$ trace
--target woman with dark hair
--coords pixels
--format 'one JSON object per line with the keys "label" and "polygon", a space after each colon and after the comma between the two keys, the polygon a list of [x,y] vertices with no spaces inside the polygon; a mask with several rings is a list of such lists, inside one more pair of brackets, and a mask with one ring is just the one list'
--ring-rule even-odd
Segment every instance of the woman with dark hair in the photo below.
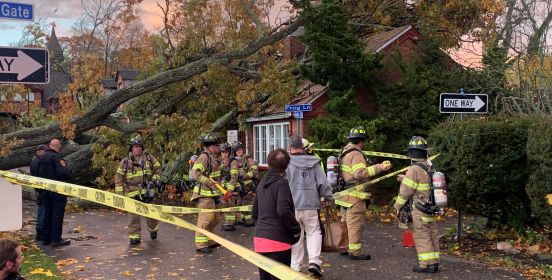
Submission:
{"label": "woman with dark hair", "polygon": [[[291,247],[299,240],[301,228],[295,217],[295,212],[294,205],[288,181],[285,177],[286,169],[290,161],[290,156],[284,149],[277,149],[270,152],[267,159],[269,168],[268,173],[262,179],[257,188],[257,193],[254,199],[252,212],[256,227],[254,235],[254,242],[255,252],[259,253],[267,257],[284,264],[290,267],[291,261]],[[259,269],[261,280],[270,279],[278,279],[262,269]]]}

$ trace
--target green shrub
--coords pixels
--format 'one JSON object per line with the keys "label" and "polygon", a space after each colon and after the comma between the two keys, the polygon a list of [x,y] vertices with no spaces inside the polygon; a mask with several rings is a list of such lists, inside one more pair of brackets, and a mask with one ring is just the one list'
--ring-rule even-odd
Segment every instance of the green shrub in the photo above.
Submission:
{"label": "green shrub", "polygon": [[528,177],[527,160],[527,132],[529,123],[527,119],[505,120],[487,120],[474,119],[463,122],[448,122],[442,123],[432,130],[430,137],[430,144],[441,154],[436,163],[439,169],[447,175],[449,184],[449,201],[453,207],[462,207],[466,213],[488,217],[488,226],[498,226],[509,225],[521,230],[530,220],[530,202],[525,189]]}
{"label": "green shrub", "polygon": [[528,131],[527,154],[530,174],[526,189],[528,195],[531,200],[531,207],[532,215],[540,224],[552,225],[552,208],[547,202],[546,195],[552,193],[552,119],[548,117],[536,116],[531,119]]}

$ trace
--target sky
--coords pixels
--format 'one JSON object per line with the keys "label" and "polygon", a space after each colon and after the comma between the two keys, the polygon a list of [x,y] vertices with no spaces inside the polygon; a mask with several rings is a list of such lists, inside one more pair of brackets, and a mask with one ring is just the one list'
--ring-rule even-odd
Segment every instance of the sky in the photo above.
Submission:
{"label": "sky", "polygon": [[[58,37],[71,36],[71,28],[83,11],[81,3],[81,0],[9,0],[6,2],[12,2],[30,4],[34,5],[35,18],[45,17],[50,22],[55,22]],[[21,37],[25,25],[29,23],[28,21],[0,19],[0,46],[7,46],[18,41]],[[142,22],[147,29],[151,31],[157,31],[162,24],[161,12],[155,3],[159,0],[144,0],[140,5],[140,14]],[[469,46],[463,46],[459,51],[450,51],[451,57],[463,65],[468,66],[479,66],[481,58],[481,45],[473,45]],[[271,13],[271,20],[275,20],[278,17],[285,17],[289,14],[284,11],[280,12],[282,6],[286,5],[287,0],[276,0],[275,7]]]}
{"label": "sky", "polygon": [[[5,2],[32,4],[34,5],[35,18],[47,17],[48,22],[55,22],[56,26],[56,34],[60,37],[71,35],[71,28],[83,11],[81,3],[81,0],[9,0]],[[25,25],[30,22],[27,21],[0,19],[0,46],[7,46],[11,43],[17,42],[22,37],[22,33]],[[162,25],[161,11],[156,4],[158,0],[144,0],[140,5],[140,13],[141,19],[145,27],[151,31],[154,31]],[[278,14],[279,6],[284,5],[285,0],[276,0],[278,8],[273,10],[274,18]]]}

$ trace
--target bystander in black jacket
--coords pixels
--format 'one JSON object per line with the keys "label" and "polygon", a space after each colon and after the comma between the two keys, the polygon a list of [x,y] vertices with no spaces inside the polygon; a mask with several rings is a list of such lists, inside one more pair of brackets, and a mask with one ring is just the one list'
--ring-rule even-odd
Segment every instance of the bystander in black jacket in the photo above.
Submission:
{"label": "bystander in black jacket", "polygon": [[40,158],[39,163],[39,167],[37,176],[43,178],[50,179],[58,181],[68,182],[71,178],[69,170],[63,158],[59,153],[52,149],[48,149],[44,155]]}
{"label": "bystander in black jacket", "polygon": [[[43,200],[44,206],[44,216],[43,239],[42,244],[47,245],[51,243],[53,247],[69,245],[71,241],[62,239],[62,231],[65,207],[67,202],[67,197],[64,195],[49,191],[45,191]],[[66,163],[60,154],[53,149],[49,149],[40,159],[39,164],[38,177],[59,181],[66,182],[70,181],[70,173]]]}
{"label": "bystander in black jacket", "polygon": [[281,175],[270,172],[263,177],[257,188],[257,193],[254,199],[252,214],[256,224],[255,232],[254,236],[277,241],[293,245],[298,241],[299,235],[301,228],[295,217],[295,213],[294,204],[287,179]]}

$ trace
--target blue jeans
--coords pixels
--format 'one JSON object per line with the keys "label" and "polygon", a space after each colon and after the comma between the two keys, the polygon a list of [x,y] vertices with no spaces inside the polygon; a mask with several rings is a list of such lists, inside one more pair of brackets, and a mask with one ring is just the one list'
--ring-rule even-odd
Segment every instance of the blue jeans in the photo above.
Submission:
{"label": "blue jeans", "polygon": [[62,240],[62,228],[63,224],[65,207],[67,202],[67,197],[53,192],[45,191],[43,202],[44,206],[44,219],[43,236],[43,240],[47,242],[58,242]]}
{"label": "blue jeans", "polygon": [[44,205],[43,201],[44,195],[45,190],[36,190],[36,200],[38,208],[37,209],[37,214],[35,230],[36,229],[37,236],[43,237],[44,219]]}

